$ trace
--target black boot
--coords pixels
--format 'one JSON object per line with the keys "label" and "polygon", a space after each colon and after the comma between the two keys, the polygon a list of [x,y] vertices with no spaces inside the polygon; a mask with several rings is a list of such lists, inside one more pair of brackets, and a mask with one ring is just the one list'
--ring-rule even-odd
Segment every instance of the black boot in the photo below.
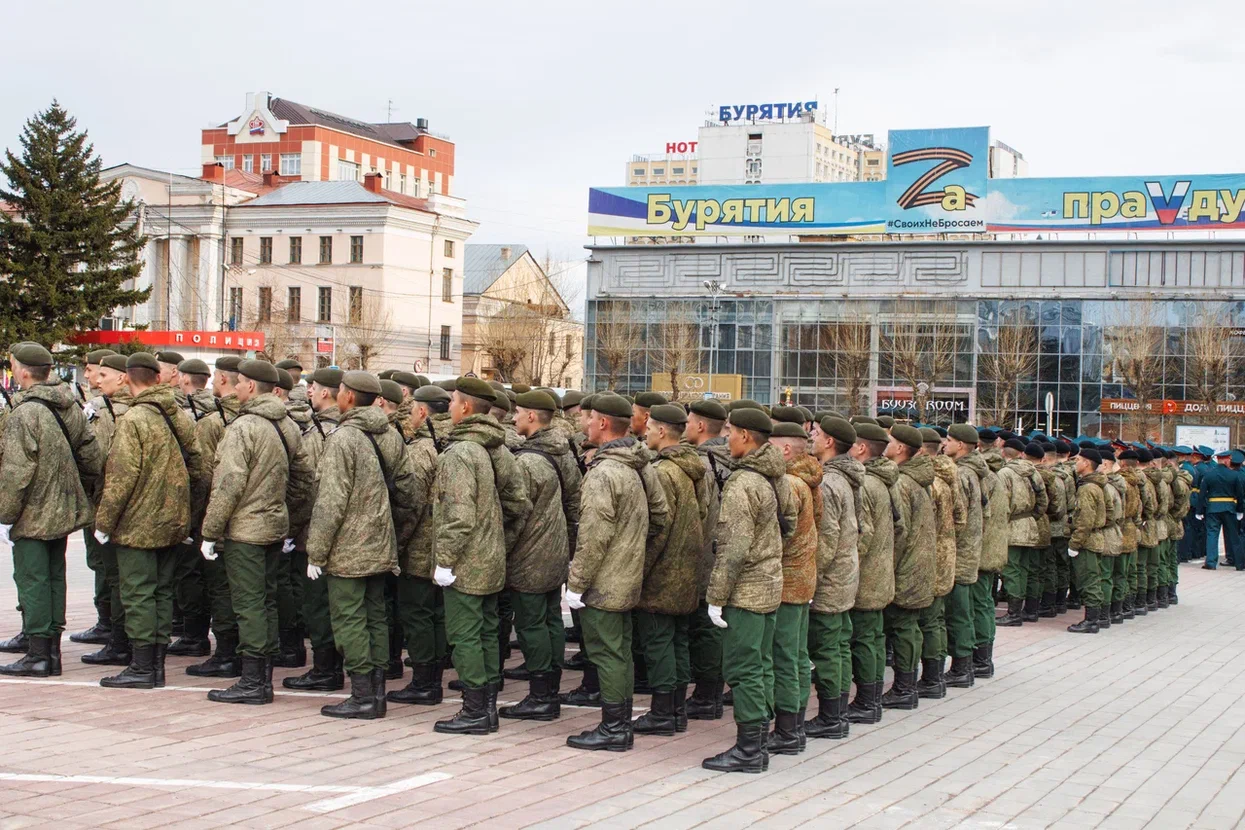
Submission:
{"label": "black boot", "polygon": [[51,673],[51,657],[52,639],[45,637],[29,637],[27,654],[14,663],[8,665],[0,666],[0,676],[23,677],[49,677]]}
{"label": "black boot", "polygon": [[1055,606],[1056,600],[1056,593],[1052,591],[1050,592],[1045,592],[1041,595],[1038,613],[1038,618],[1054,618],[1058,613]]}
{"label": "black boot", "polygon": [[1061,615],[1067,612],[1069,607],[1068,600],[1068,588],[1056,590],[1055,609],[1057,614]]}
{"label": "black boot", "polygon": [[994,666],[992,657],[993,653],[993,642],[982,645],[975,646],[973,656],[973,673],[975,678],[988,679],[994,677]]}
{"label": "black boot", "polygon": [[641,659],[636,659],[633,663],[633,693],[637,695],[649,695],[654,692],[649,682],[647,674],[647,664]]}
{"label": "black boot", "polygon": [[841,695],[827,696],[818,691],[818,701],[819,709],[817,717],[807,722],[804,727],[805,734],[812,738],[844,739],[849,735],[849,723],[846,717],[843,703],[844,699]]}
{"label": "black boot", "polygon": [[568,658],[564,660],[564,669],[570,671],[583,671],[589,663],[583,650],[581,649]]}
{"label": "black boot", "polygon": [[391,692],[386,695],[388,701],[403,704],[426,705],[439,705],[443,699],[442,674],[443,670],[439,663],[417,664],[412,667],[412,680],[405,688]]}
{"label": "black boot", "polygon": [[62,632],[57,632],[50,638],[49,649],[49,676],[56,677],[61,676],[62,672],[62,657],[61,648]]}
{"label": "black boot", "polygon": [[1067,631],[1071,633],[1080,633],[1095,634],[1099,632],[1098,617],[1098,609],[1093,607],[1086,607],[1084,619],[1080,622],[1068,626]]}
{"label": "black boot", "polygon": [[1139,590],[1131,595],[1135,617],[1147,616],[1148,612],[1146,600],[1146,593]]}
{"label": "black boot", "polygon": [[726,688],[723,694],[722,701],[724,707],[733,707],[733,690],[729,688]]}
{"label": "black boot", "polygon": [[676,721],[674,707],[674,692],[653,691],[650,711],[636,719],[632,725],[633,733],[642,735],[665,736],[672,736],[676,734]]}
{"label": "black boot", "polygon": [[312,658],[312,666],[309,671],[298,677],[288,677],[283,680],[283,688],[298,691],[338,691],[344,689],[344,679],[338,655],[334,647],[313,649]]}
{"label": "black boot", "polygon": [[[307,656],[302,628],[296,627],[279,631],[279,650],[273,661],[274,667],[289,668],[305,668]],[[190,620],[188,618],[187,623],[189,627]]]}
{"label": "black boot", "polygon": [[582,631],[579,626],[573,626],[564,629],[565,635],[565,641],[568,643],[582,643]]}
{"label": "black boot", "polygon": [[1163,585],[1156,588],[1156,596],[1158,608],[1164,609],[1169,607],[1168,592],[1168,586]]}
{"label": "black boot", "polygon": [[235,632],[218,635],[216,643],[216,650],[214,654],[202,663],[187,667],[185,671],[189,676],[232,678],[241,676],[241,662],[237,655],[238,636]]}
{"label": "black boot", "polygon": [[1174,583],[1171,585],[1167,586],[1168,601],[1170,606],[1178,605],[1178,599],[1176,591],[1177,587]]}
{"label": "black boot", "polygon": [[153,656],[153,671],[155,688],[164,688],[166,679],[165,665],[169,646],[168,644],[155,644]]}
{"label": "black boot", "polygon": [[996,627],[1020,627],[1023,623],[1023,609],[1024,599],[1008,598],[1008,610],[1003,614],[996,617]]}
{"label": "black boot", "polygon": [[1068,589],[1067,600],[1067,608],[1070,610],[1080,610],[1083,606],[1078,591],[1075,587],[1071,587]]}
{"label": "black boot", "polygon": [[107,688],[136,689],[155,689],[154,656],[154,646],[150,644],[132,646],[132,657],[130,665],[117,675],[103,678],[99,681],[101,686]]}
{"label": "black boot", "polygon": [[100,605],[97,611],[97,622],[90,628],[70,635],[71,642],[86,644],[106,645],[110,638],[112,629],[110,613],[110,604],[106,602]]}
{"label": "black boot", "polygon": [[916,689],[916,671],[900,671],[896,670],[891,688],[881,697],[881,707],[888,709],[915,710],[918,706],[919,700]]}
{"label": "black boot", "polygon": [[886,667],[894,667],[894,654],[893,643],[887,642],[885,649],[885,663]]}
{"label": "black boot", "polygon": [[1110,609],[1110,604],[1097,607],[1098,622],[1100,630],[1105,630],[1111,628]]}
{"label": "black boot", "polygon": [[371,673],[371,681],[376,718],[381,718],[385,717],[387,713],[386,672],[385,668],[376,668]]}
{"label": "black boot", "polygon": [[265,658],[242,656],[241,661],[241,677],[233,686],[222,690],[213,690],[208,693],[207,700],[214,702],[244,704],[251,705],[263,705],[268,702],[265,698]]}
{"label": "black boot", "polygon": [[602,711],[600,724],[594,729],[583,732],[576,736],[569,736],[566,741],[568,747],[591,751],[602,750],[614,752],[622,752],[630,749],[633,744],[631,721],[632,702],[630,700],[620,703],[602,702],[601,707]]}
{"label": "black boot", "polygon": [[1148,589],[1146,603],[1147,610],[1152,612],[1158,610],[1157,595],[1157,588]]}
{"label": "black boot", "polygon": [[801,708],[797,713],[797,730],[799,737],[799,745],[800,753],[804,751],[807,745],[807,737],[805,729],[806,708]]}
{"label": "black boot", "polygon": [[0,652],[5,653],[19,653],[24,654],[28,652],[29,646],[29,639],[23,630],[12,638],[6,640],[0,641]]}
{"label": "black boot", "polygon": [[527,668],[525,662],[513,668],[505,668],[502,673],[505,679],[519,681],[530,681],[532,677],[531,673]]}
{"label": "black boot", "polygon": [[686,702],[687,718],[694,720],[715,720],[723,717],[724,709],[722,700],[724,687],[723,680],[698,682],[692,695]]}
{"label": "black boot", "polygon": [[321,714],[328,717],[346,719],[376,719],[378,716],[370,672],[350,673],[351,695],[346,700],[338,704],[328,705],[321,708]]}
{"label": "black boot", "polygon": [[519,704],[502,707],[497,711],[500,718],[541,721],[551,721],[560,717],[560,703],[555,693],[550,692],[553,672],[539,672],[530,676],[528,694]]}
{"label": "black boot", "polygon": [[90,665],[129,666],[131,661],[131,646],[123,626],[113,626],[110,642],[98,651],[81,655],[80,660],[84,663]]}
{"label": "black boot", "polygon": [[950,670],[944,675],[945,686],[952,688],[970,688],[974,686],[975,677],[972,654],[962,657],[952,657]]}
{"label": "black boot", "polygon": [[799,745],[799,718],[798,713],[777,711],[775,718],[775,727],[773,732],[768,734],[767,749],[769,753],[779,755],[798,755],[800,750]]}
{"label": "black boot", "polygon": [[686,707],[686,702],[687,684],[680,684],[675,687],[674,693],[675,723],[676,733],[685,733],[688,729],[688,719]]}
{"label": "black boot", "polygon": [[583,679],[580,686],[569,692],[560,694],[559,698],[562,705],[592,707],[601,706],[599,679],[595,666],[589,664],[583,674]]}
{"label": "black boot", "polygon": [[947,686],[943,675],[945,662],[943,658],[922,659],[922,675],[920,680],[917,684],[917,693],[919,698],[934,699],[941,699],[946,697],[947,691]]}
{"label": "black boot", "polygon": [[401,629],[390,629],[389,646],[389,660],[385,672],[385,679],[390,680],[398,680],[403,678],[405,670],[402,655],[405,637]]}
{"label": "black boot", "polygon": [[1028,623],[1037,622],[1039,618],[1039,598],[1025,598],[1023,606],[1022,615],[1023,622]]}
{"label": "black boot", "polygon": [[1122,607],[1122,599],[1112,600],[1110,607],[1110,621],[1112,625],[1122,625],[1124,621]]}
{"label": "black boot", "polygon": [[488,690],[484,687],[473,689],[463,689],[462,708],[452,719],[435,722],[434,732],[445,734],[486,735],[490,732],[488,704]]}
{"label": "black boot", "polygon": [[1122,615],[1124,620],[1126,621],[1135,619],[1135,612],[1131,594],[1126,594],[1122,599]]}
{"label": "black boot", "polygon": [[447,686],[449,690],[461,693],[467,689],[461,678],[456,678],[448,682]]}
{"label": "black boot", "polygon": [[848,707],[847,719],[850,723],[873,724],[880,722],[882,715],[882,710],[880,705],[882,682],[873,683],[857,683],[856,697]]}
{"label": "black boot", "polygon": [[206,657],[211,654],[211,644],[209,639],[210,623],[210,617],[190,615],[185,619],[183,636],[169,646],[168,653],[175,656]]}
{"label": "black boot", "polygon": [[765,725],[752,725],[738,724],[736,745],[724,752],[702,761],[702,767],[708,770],[722,772],[739,772],[755,774],[764,771],[765,759],[763,747],[763,738],[766,729]]}
{"label": "black boot", "polygon": [[487,709],[489,728],[489,732],[492,733],[499,731],[499,714],[497,704],[498,695],[502,688],[502,682],[488,684],[487,688]]}

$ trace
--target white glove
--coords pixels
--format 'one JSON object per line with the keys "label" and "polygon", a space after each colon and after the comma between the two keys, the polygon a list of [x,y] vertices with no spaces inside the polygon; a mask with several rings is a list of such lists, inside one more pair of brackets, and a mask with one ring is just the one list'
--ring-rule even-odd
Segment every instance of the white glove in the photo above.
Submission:
{"label": "white glove", "polygon": [[1236,519],[1239,521],[1245,519],[1245,513],[1240,512],[1236,512]]}
{"label": "white glove", "polygon": [[92,404],[88,403],[83,406],[83,413],[88,421],[93,421],[96,417],[96,412]]}
{"label": "white glove", "polygon": [[577,593],[569,590],[569,587],[566,594],[566,597],[569,608],[576,610],[583,609],[585,605],[582,600],[582,593]]}
{"label": "white glove", "polygon": [[1070,558],[1074,558],[1079,555],[1080,552],[1081,551],[1069,548],[1068,555]]}
{"label": "white glove", "polygon": [[723,619],[722,615],[723,611],[722,607],[718,606],[708,605],[708,616],[713,625],[719,628],[728,628],[727,622]]}
{"label": "white glove", "polygon": [[310,564],[308,564],[306,573],[309,580],[314,581],[321,577],[323,571],[321,567]]}
{"label": "white glove", "polygon": [[201,552],[204,559],[208,561],[216,561],[219,555],[215,550],[216,544],[215,542],[204,540],[201,546]]}
{"label": "white glove", "polygon": [[1203,521],[1204,519],[1204,515],[1202,514],[1195,514],[1195,518],[1199,521]]}
{"label": "white glove", "polygon": [[294,539],[288,538],[284,541],[282,549],[283,553],[292,553],[295,548],[295,544]]}
{"label": "white glove", "polygon": [[107,544],[110,538],[108,534],[106,534],[99,530],[95,530],[93,535],[97,541],[101,544]]}
{"label": "white glove", "polygon": [[188,545],[193,545],[193,541],[194,541],[193,537],[188,537],[183,540],[183,544]]}
{"label": "white glove", "polygon": [[437,566],[434,573],[434,582],[441,587],[449,587],[456,581],[456,577],[453,573],[451,569]]}
{"label": "white glove", "polygon": [[0,543],[8,545],[12,544],[10,533],[12,525],[0,525]]}

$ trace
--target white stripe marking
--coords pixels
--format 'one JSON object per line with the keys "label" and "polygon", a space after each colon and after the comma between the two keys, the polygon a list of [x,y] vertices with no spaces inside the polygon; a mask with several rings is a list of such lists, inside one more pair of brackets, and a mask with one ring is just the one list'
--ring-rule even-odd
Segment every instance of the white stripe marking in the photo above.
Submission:
{"label": "white stripe marking", "polygon": [[[45,678],[0,678],[0,684],[54,685],[89,688],[102,688],[97,681],[70,681]],[[197,692],[205,695],[214,688],[224,688],[233,684],[229,678],[217,678],[222,681],[219,686],[201,686],[192,687],[170,686],[146,690],[121,690],[124,691],[157,692]],[[304,692],[285,689],[282,687],[275,693],[279,696],[323,698],[344,698],[349,696],[349,691],[331,692]]]}
{"label": "white stripe marking", "polygon": [[355,793],[316,802],[303,808],[312,812],[326,813],[369,801],[378,799],[405,792],[433,783],[451,778],[451,775],[444,773],[428,773],[377,787],[360,788]]}

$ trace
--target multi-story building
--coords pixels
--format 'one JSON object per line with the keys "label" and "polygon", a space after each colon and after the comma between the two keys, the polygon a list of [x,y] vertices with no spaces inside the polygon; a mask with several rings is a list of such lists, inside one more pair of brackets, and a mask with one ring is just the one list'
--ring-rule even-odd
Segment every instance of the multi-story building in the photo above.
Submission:
{"label": "multi-story building", "polygon": [[861,178],[861,148],[839,144],[829,127],[817,120],[815,110],[791,120],[748,123],[707,123],[699,129],[700,184],[709,185],[853,181]]}
{"label": "multi-story building", "polygon": [[690,154],[635,154],[627,165],[626,182],[628,186],[687,185],[699,184],[699,163],[694,151],[696,142],[686,142],[694,148]]}
{"label": "multi-story building", "polygon": [[991,178],[1022,178],[1028,176],[1028,164],[1024,157],[1019,151],[1000,141],[993,140],[990,147],[990,163],[989,174]]}

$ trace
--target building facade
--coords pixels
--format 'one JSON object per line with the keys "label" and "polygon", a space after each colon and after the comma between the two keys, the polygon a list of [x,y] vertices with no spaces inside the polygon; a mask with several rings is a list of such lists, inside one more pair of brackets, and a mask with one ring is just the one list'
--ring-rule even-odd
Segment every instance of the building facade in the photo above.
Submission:
{"label": "building facade", "polygon": [[861,175],[861,149],[838,144],[831,130],[817,121],[815,110],[794,120],[750,123],[705,124],[699,130],[700,183],[708,185],[769,184],[806,182],[856,181]]}
{"label": "building facade", "polygon": [[694,185],[698,183],[699,171],[699,163],[695,151],[696,142],[687,142],[692,148],[691,152],[686,154],[635,154],[627,165],[626,183],[629,186],[675,185]]}

